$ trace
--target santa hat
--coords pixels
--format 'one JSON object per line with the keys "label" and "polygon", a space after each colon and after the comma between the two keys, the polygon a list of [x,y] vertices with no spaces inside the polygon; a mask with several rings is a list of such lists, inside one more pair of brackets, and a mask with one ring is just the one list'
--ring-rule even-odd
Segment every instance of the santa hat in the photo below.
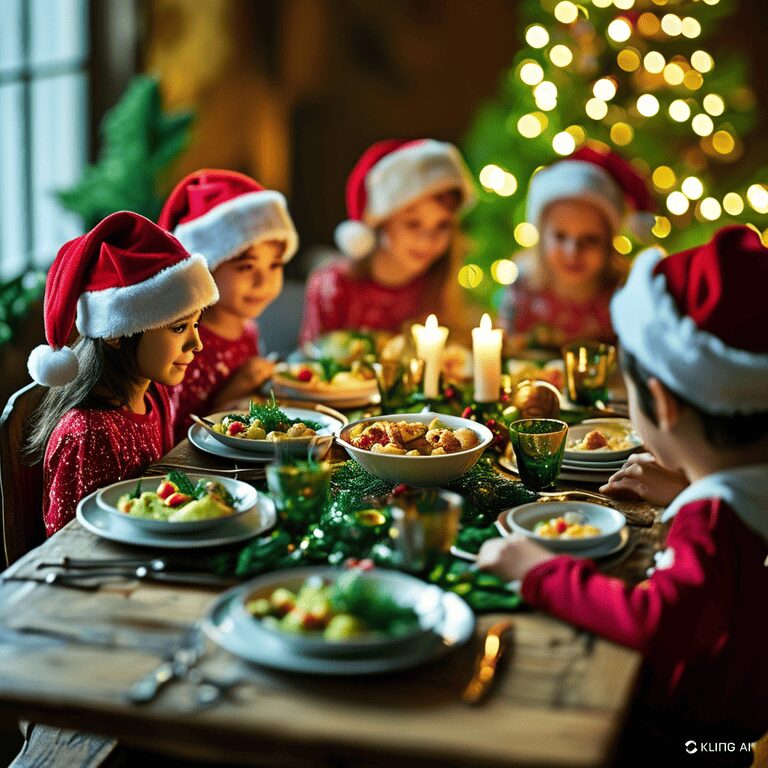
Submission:
{"label": "santa hat", "polygon": [[542,214],[548,205],[559,200],[581,200],[593,204],[605,214],[615,234],[625,227],[642,241],[649,240],[655,221],[653,200],[643,179],[628,162],[612,151],[599,151],[585,146],[563,159],[534,174],[530,183],[527,202],[527,220],[539,227]]}
{"label": "santa hat", "polygon": [[78,371],[77,357],[66,344],[75,323],[81,335],[91,338],[116,339],[159,327],[209,306],[218,299],[218,291],[203,257],[189,254],[177,240],[145,217],[125,211],[108,216],[89,232],[66,243],[59,251],[47,275],[44,306],[45,333],[48,344],[36,347],[28,359],[28,369],[33,379],[44,386],[61,386],[74,380]]}
{"label": "santa hat", "polygon": [[268,240],[285,241],[283,263],[289,262],[298,249],[298,236],[283,196],[278,191],[267,190],[248,176],[233,171],[203,169],[189,175],[180,181],[171,193],[163,207],[158,222],[161,227],[173,233],[187,250],[204,255],[212,272],[224,262],[239,255],[251,245]]}
{"label": "santa hat", "polygon": [[421,197],[456,189],[461,195],[462,207],[468,207],[475,199],[470,173],[456,147],[451,144],[430,139],[417,140],[386,140],[375,143],[365,151],[349,175],[346,187],[346,200],[348,219],[338,225],[335,231],[336,244],[345,255],[358,259],[363,258],[373,251],[376,245],[375,228],[394,213]]}
{"label": "santa hat", "polygon": [[709,243],[665,258],[658,249],[649,249],[638,256],[626,284],[613,298],[611,308],[613,324],[623,347],[637,359],[641,366],[687,400],[712,414],[768,412],[768,308],[764,294],[768,278],[768,251],[755,231],[745,226],[729,226],[718,231]]}

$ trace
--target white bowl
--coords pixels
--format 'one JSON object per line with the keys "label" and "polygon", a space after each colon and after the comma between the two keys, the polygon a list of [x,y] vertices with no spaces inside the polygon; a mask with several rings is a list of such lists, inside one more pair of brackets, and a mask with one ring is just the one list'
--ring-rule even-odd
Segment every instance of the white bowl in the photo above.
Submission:
{"label": "white bowl", "polygon": [[378,588],[387,593],[400,605],[412,607],[417,614],[418,622],[410,632],[395,636],[372,633],[363,637],[347,640],[326,640],[319,633],[307,634],[285,632],[271,627],[249,613],[245,607],[246,603],[259,598],[268,598],[276,588],[285,587],[295,594],[309,577],[318,577],[329,583],[348,571],[343,569],[326,566],[314,566],[265,574],[246,585],[245,598],[239,608],[250,621],[249,626],[255,641],[261,633],[277,641],[293,652],[303,655],[316,656],[373,656],[392,653],[399,648],[408,646],[419,638],[432,632],[443,618],[442,591],[438,586],[428,584],[412,576],[392,570],[378,569],[361,573],[361,577],[375,581]]}
{"label": "white bowl", "polygon": [[[174,522],[136,517],[121,511],[116,507],[120,496],[133,492],[140,479],[124,480],[101,489],[96,495],[96,502],[98,506],[131,525],[146,532],[175,535],[193,533],[212,528],[252,510],[258,499],[258,492],[250,484],[230,478],[209,474],[187,474],[194,484],[200,479],[220,482],[238,501],[232,514],[218,518],[181,522]],[[163,476],[141,477],[142,491],[155,491],[164,478]]]}
{"label": "white bowl", "polygon": [[[219,442],[230,447],[240,450],[274,456],[278,450],[286,453],[297,454],[301,453],[306,454],[311,437],[292,438],[274,441],[264,439],[258,440],[232,437],[218,432],[204,425],[208,434]],[[332,415],[324,412],[306,408],[280,407],[289,418],[320,423],[324,426],[317,431],[317,435],[337,435],[347,420],[342,414]],[[227,415],[239,413],[245,414],[236,410],[229,410],[206,416],[207,420],[218,423]]]}
{"label": "white bowl", "polygon": [[[553,551],[563,552],[587,549],[603,544],[620,533],[626,524],[626,519],[620,512],[610,507],[587,502],[575,501],[554,501],[550,502],[533,502],[510,509],[505,518],[510,530],[524,535]],[[585,516],[585,523],[596,526],[603,532],[599,535],[570,539],[548,538],[537,535],[532,529],[538,522],[561,516],[568,512],[579,512]]]}
{"label": "white bowl", "polygon": [[[630,420],[621,418],[589,419],[577,425],[569,427],[564,459],[586,462],[608,462],[626,459],[629,455],[642,446],[642,440],[635,430]],[[625,436],[631,441],[631,447],[619,450],[575,450],[567,446],[582,441],[586,434],[596,429],[609,436]]]}
{"label": "white bowl", "polygon": [[[346,426],[339,435],[339,441],[349,455],[371,474],[383,480],[395,483],[402,483],[416,487],[435,487],[451,482],[471,469],[494,439],[492,432],[483,425],[465,418],[435,413],[420,413],[416,414],[392,414],[361,419]],[[449,429],[469,428],[476,433],[480,441],[478,445],[471,449],[454,453],[432,456],[411,456],[376,453],[353,446],[346,439],[357,425],[385,421],[428,424],[436,418]]]}

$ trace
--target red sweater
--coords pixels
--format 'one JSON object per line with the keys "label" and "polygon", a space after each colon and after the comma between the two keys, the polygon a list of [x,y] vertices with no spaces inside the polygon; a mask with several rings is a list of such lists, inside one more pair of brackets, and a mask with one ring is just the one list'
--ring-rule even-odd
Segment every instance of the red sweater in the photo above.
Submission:
{"label": "red sweater", "polygon": [[315,270],[308,279],[305,297],[305,311],[300,336],[300,342],[310,341],[327,332],[340,329],[358,329],[377,330],[399,333],[404,322],[418,318],[423,312],[427,283],[426,275],[419,277],[407,285],[396,288],[386,287],[369,278],[356,278],[351,275],[348,263],[339,260]]}
{"label": "red sweater", "polygon": [[66,412],[55,427],[48,442],[44,459],[44,481],[43,514],[47,535],[52,535],[74,518],[77,504],[83,497],[100,488],[118,481],[141,476],[148,466],[173,448],[171,403],[165,386],[152,384],[146,396],[147,413],[141,415],[122,409],[107,410],[75,408]]}
{"label": "red sweater", "polygon": [[236,340],[229,340],[220,336],[201,323],[199,329],[200,338],[203,345],[202,351],[195,355],[193,362],[188,366],[183,382],[172,389],[171,394],[175,412],[174,436],[177,443],[184,438],[191,423],[190,414],[205,416],[211,412],[212,403],[224,383],[250,358],[259,355],[259,336],[257,326],[253,323],[247,324],[241,337]]}
{"label": "red sweater", "polygon": [[639,650],[646,658],[646,681],[642,696],[654,710],[669,714],[669,723],[691,723],[715,726],[753,741],[768,730],[768,666],[765,662],[765,635],[760,628],[768,587],[768,509],[764,492],[768,487],[768,465],[754,465],[711,476],[689,487],[665,514],[675,517],[667,538],[667,545],[649,579],[632,588],[619,579],[600,575],[593,561],[561,555],[530,570],[522,581],[522,595],[528,603],[617,643]]}

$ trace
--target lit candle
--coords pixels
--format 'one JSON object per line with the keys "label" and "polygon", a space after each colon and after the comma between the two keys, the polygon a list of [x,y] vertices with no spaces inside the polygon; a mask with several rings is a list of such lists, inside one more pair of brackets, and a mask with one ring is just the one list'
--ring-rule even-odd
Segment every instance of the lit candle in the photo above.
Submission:
{"label": "lit candle", "polygon": [[437,398],[439,394],[439,381],[441,366],[441,355],[449,333],[448,328],[439,325],[435,314],[430,314],[427,319],[425,325],[417,324],[412,325],[412,332],[416,343],[417,357],[424,361],[424,395],[428,398]]}
{"label": "lit candle", "polygon": [[481,403],[498,401],[501,383],[501,364],[502,330],[492,328],[491,320],[488,314],[483,314],[479,327],[472,330],[473,344],[474,388],[474,400]]}

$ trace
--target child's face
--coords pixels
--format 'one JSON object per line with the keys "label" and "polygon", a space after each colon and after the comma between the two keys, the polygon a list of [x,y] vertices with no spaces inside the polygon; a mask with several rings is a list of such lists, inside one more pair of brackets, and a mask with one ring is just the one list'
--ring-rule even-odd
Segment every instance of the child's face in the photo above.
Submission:
{"label": "child's face", "polygon": [[282,261],[285,245],[282,241],[270,240],[252,245],[239,257],[226,261],[215,270],[213,274],[220,293],[217,309],[223,309],[243,319],[257,318],[271,302],[280,294],[283,284],[283,265]]}
{"label": "child's face", "polygon": [[144,332],[137,347],[137,365],[139,373],[148,380],[170,386],[179,385],[184,378],[187,367],[192,361],[195,353],[201,350],[202,346],[198,333],[198,324],[201,313],[199,311],[191,315],[181,318],[166,326]]}
{"label": "child's face", "polygon": [[606,265],[610,251],[610,230],[603,214],[593,205],[579,201],[564,200],[552,204],[546,209],[542,229],[542,251],[545,264],[554,282],[565,287],[580,287],[597,283]]}
{"label": "child's face", "polygon": [[429,196],[420,199],[390,217],[382,226],[382,238],[381,247],[387,251],[387,255],[403,276],[412,279],[424,273],[440,258],[448,251],[454,233],[457,219],[456,213],[451,211],[433,197]]}

